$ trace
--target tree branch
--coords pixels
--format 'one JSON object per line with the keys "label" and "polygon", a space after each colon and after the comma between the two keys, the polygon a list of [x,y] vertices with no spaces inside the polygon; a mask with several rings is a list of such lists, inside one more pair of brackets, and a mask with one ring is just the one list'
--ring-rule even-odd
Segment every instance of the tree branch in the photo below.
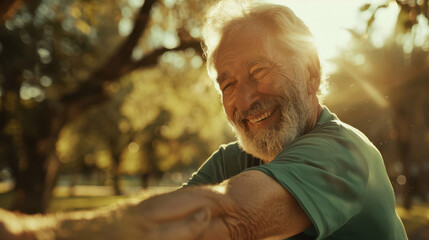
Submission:
{"label": "tree branch", "polygon": [[124,68],[124,72],[128,73],[134,70],[144,67],[150,67],[157,64],[158,62],[158,58],[164,54],[165,52],[172,51],[178,51],[185,50],[191,48],[195,50],[197,52],[202,54],[203,52],[202,48],[201,47],[201,43],[198,41],[189,41],[191,42],[186,42],[182,43],[177,47],[172,49],[162,48],[157,49],[152,52],[136,62],[130,65],[130,67],[125,70]]}
{"label": "tree branch", "polygon": [[0,25],[2,25],[9,19],[13,18],[17,12],[28,0],[27,1],[21,0],[2,0],[4,1],[0,1]]}
{"label": "tree branch", "polygon": [[172,49],[162,48],[156,49],[136,62],[131,61],[132,52],[148,24],[149,16],[150,11],[156,1],[157,0],[146,0],[144,5],[140,10],[135,22],[133,31],[126,40],[122,43],[118,49],[109,59],[104,65],[99,68],[85,81],[74,91],[61,97],[61,101],[64,105],[67,113],[67,121],[77,116],[83,111],[88,108],[105,101],[108,97],[104,90],[103,83],[118,81],[120,77],[136,69],[148,67],[156,65],[160,56],[168,51],[177,51],[192,48],[198,52],[202,52],[201,46],[199,41],[184,42],[177,47]]}
{"label": "tree branch", "polygon": [[78,111],[82,111],[84,109],[103,101],[107,99],[107,97],[104,92],[103,83],[108,82],[118,81],[120,78],[120,76],[127,74],[137,69],[150,67],[156,65],[158,62],[158,58],[168,51],[176,51],[185,50],[189,48],[194,48],[197,52],[202,53],[202,49],[199,41],[193,41],[191,42],[185,42],[181,44],[177,47],[172,49],[168,49],[164,47],[155,50],[138,61],[134,63],[129,63],[118,70],[120,74],[114,78],[111,76],[103,78],[95,78],[82,83],[78,89],[72,93],[63,97],[62,102],[67,105],[79,105],[79,110],[75,109]]}
{"label": "tree branch", "polygon": [[131,63],[131,55],[134,48],[137,44],[146,27],[149,20],[149,14],[152,7],[156,0],[146,0],[136,17],[133,30],[126,40],[121,44],[114,54],[110,57],[108,61],[90,75],[89,78],[74,91],[62,97],[60,101],[66,105],[70,105],[76,102],[81,102],[83,97],[90,97],[94,95],[98,95],[103,94],[102,84],[105,82],[113,81],[123,75],[122,69]]}
{"label": "tree branch", "polygon": [[119,47],[114,54],[110,57],[109,61],[104,64],[101,68],[94,72],[90,79],[109,79],[116,78],[123,75],[122,70],[123,66],[127,66],[131,61],[131,56],[134,49],[147,26],[149,19],[149,15],[153,5],[157,0],[146,0],[138,13],[134,22],[134,27],[131,33],[128,37]]}

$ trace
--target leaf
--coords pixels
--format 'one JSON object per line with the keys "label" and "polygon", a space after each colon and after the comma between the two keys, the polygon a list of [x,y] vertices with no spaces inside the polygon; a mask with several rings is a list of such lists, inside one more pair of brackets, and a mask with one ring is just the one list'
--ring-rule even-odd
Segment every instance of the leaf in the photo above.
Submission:
{"label": "leaf", "polygon": [[361,12],[363,12],[369,9],[371,5],[372,4],[367,3],[369,4],[366,4],[360,7],[359,10]]}
{"label": "leaf", "polygon": [[385,4],[378,6],[374,11],[371,16],[367,23],[367,28],[365,32],[366,33],[368,33],[369,29],[372,25],[374,21],[378,10],[383,8],[387,8],[389,6]]}
{"label": "leaf", "polygon": [[357,40],[361,39],[362,35],[355,30],[348,28],[344,29],[349,32],[353,38]]}

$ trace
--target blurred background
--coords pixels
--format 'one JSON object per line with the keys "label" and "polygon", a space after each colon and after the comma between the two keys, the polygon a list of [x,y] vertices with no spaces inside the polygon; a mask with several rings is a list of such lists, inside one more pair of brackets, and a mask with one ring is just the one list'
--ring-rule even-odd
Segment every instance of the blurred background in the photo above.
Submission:
{"label": "blurred background", "polygon": [[[234,141],[234,136],[226,121],[218,94],[207,75],[201,48],[201,29],[204,11],[213,1],[179,0],[4,0],[0,2],[0,207],[30,214],[92,208],[131,198],[143,198],[148,195],[177,188],[223,143]],[[397,209],[407,229],[410,239],[429,239],[429,49],[428,0],[376,1],[314,0],[286,1],[276,1],[291,7],[306,23],[314,34],[328,80],[324,103],[344,121],[363,131],[383,154],[386,167],[397,197]]]}

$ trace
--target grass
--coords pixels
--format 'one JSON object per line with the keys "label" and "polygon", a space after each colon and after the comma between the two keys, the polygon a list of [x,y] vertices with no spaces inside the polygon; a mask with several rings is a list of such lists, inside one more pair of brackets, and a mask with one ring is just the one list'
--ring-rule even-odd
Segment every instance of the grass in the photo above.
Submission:
{"label": "grass", "polygon": [[425,227],[429,228],[429,203],[420,203],[415,205],[409,210],[408,211],[402,207],[397,207],[396,209],[398,214],[402,220],[406,229],[408,234],[412,233],[421,228],[427,226]]}
{"label": "grass", "polygon": [[[118,203],[129,201],[141,200],[149,197],[153,195],[173,190],[176,188],[168,187],[154,187],[146,190],[142,190],[137,193],[129,195],[122,195],[116,196],[108,195],[94,194],[94,191],[90,192],[87,192],[87,194],[81,195],[84,191],[80,191],[81,194],[75,196],[71,196],[67,195],[62,191],[57,191],[50,203],[47,211],[50,212],[66,211],[85,210],[97,208],[113,204]],[[0,208],[9,209],[12,203],[13,199],[13,192],[8,192],[0,194]]]}

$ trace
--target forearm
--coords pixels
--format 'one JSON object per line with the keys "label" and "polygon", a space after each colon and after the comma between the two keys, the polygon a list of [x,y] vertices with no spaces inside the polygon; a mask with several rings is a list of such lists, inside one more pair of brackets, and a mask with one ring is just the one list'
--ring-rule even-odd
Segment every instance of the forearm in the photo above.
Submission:
{"label": "forearm", "polygon": [[175,203],[182,201],[190,203],[189,199],[183,199],[183,195],[191,198],[196,197],[191,194],[181,194],[181,192],[173,192],[149,198],[137,204],[127,203],[129,204],[116,205],[89,211],[70,212],[40,215],[28,215],[11,212],[0,209],[0,239],[17,240],[29,240],[38,239],[49,240],[53,239],[62,240],[80,240],[137,239],[148,240],[171,239],[185,240],[197,239],[208,226],[210,222],[211,213],[207,207],[215,203],[207,198],[205,202],[200,201],[200,205],[196,204],[179,206]]}
{"label": "forearm", "polygon": [[126,222],[131,223],[135,218],[129,211],[133,206],[129,204],[125,205],[108,207],[95,210],[74,212],[39,215],[28,215],[10,212],[0,209],[0,239],[17,239],[21,240],[34,239],[44,239],[48,240],[53,239],[95,239],[118,239],[122,236],[117,235],[124,233],[123,227],[128,225],[127,232],[127,236],[137,236],[142,233],[137,230]]}

